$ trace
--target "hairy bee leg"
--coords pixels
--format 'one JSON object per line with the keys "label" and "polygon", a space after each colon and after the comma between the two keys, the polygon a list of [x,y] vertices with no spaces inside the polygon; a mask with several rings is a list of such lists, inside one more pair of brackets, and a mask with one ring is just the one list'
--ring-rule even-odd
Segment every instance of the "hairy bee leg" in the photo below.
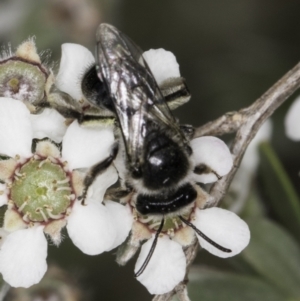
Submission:
{"label": "hairy bee leg", "polygon": [[193,172],[199,175],[203,174],[214,173],[218,180],[220,180],[222,178],[217,172],[211,169],[211,168],[204,164],[200,164],[195,167]]}
{"label": "hairy bee leg", "polygon": [[111,154],[104,160],[99,163],[98,163],[92,167],[86,176],[84,180],[84,189],[83,193],[78,199],[82,201],[80,202],[84,205],[85,200],[87,195],[87,192],[89,188],[92,184],[97,176],[103,173],[111,164],[116,157],[118,152],[119,147],[117,141],[112,147]]}
{"label": "hairy bee leg", "polygon": [[115,200],[119,200],[128,196],[133,190],[131,187],[128,187],[124,188],[112,188],[107,190],[105,194],[105,199]]}
{"label": "hairy bee leg", "polygon": [[225,248],[221,246],[209,238],[202,232],[197,228],[196,229],[195,225],[190,222],[182,217],[183,216],[179,216],[180,220],[190,227],[200,236],[209,243],[218,249],[222,251],[227,253],[231,253],[232,251],[232,250]]}
{"label": "hairy bee leg", "polygon": [[[95,114],[91,115],[87,114],[90,112],[85,112],[85,115],[82,115],[79,121],[78,119],[78,122],[82,125],[88,127],[96,127],[100,125],[109,125],[114,124],[115,120],[115,117],[111,116],[105,116],[97,115],[97,111]],[[93,113],[92,111],[91,113]]]}
{"label": "hairy bee leg", "polygon": [[190,92],[185,82],[185,79],[181,77],[177,77],[179,78],[171,78],[165,81],[161,84],[159,86],[160,90],[166,101],[170,109],[173,110],[186,103],[190,100],[191,96]]}
{"label": "hairy bee leg", "polygon": [[141,267],[138,271],[139,272],[135,273],[135,277],[137,277],[141,275],[143,273],[147,266],[153,254],[157,243],[158,237],[163,228],[164,224],[164,219],[163,217],[160,226],[155,235],[155,237],[150,250],[144,262]]}

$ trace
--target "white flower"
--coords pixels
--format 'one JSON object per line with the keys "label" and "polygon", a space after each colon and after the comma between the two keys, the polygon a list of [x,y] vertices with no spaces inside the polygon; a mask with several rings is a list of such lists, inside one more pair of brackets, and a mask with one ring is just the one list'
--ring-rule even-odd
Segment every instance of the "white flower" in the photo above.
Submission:
{"label": "white flower", "polygon": [[285,117],[284,124],[285,122],[285,130],[287,137],[295,141],[299,141],[300,139],[300,124],[299,120],[300,108],[300,96],[298,96],[289,109]]}
{"label": "white flower", "polygon": [[[62,44],[62,54],[59,71],[56,78],[56,86],[62,91],[72,96],[75,100],[79,101],[83,99],[83,93],[81,89],[81,81],[86,71],[96,63],[93,54],[88,49],[81,45],[69,43]],[[161,85],[166,79],[180,77],[179,66],[173,53],[162,49],[152,49],[143,53],[143,56],[146,61],[158,84]]]}
{"label": "white flower", "polygon": [[[163,294],[168,292],[184,279],[186,268],[186,262],[184,253],[181,247],[190,245],[194,241],[195,233],[202,248],[215,255],[224,258],[233,256],[239,253],[248,245],[250,238],[250,233],[247,224],[235,214],[229,211],[219,208],[215,208],[201,209],[206,196],[204,192],[199,188],[196,208],[188,208],[177,214],[182,216],[186,221],[199,230],[198,232],[188,226],[179,218],[174,216],[176,212],[170,217],[166,216],[165,224],[174,224],[168,229],[163,231],[158,238],[156,247],[152,256],[143,273],[136,278],[148,289],[151,294]],[[191,140],[191,146],[193,150],[192,159],[194,166],[201,166],[204,173],[200,175],[193,173],[190,177],[191,183],[199,182],[206,183],[210,183],[227,174],[232,167],[233,161],[229,150],[223,141],[214,137],[202,137]],[[133,225],[133,235],[136,235],[137,240],[147,239],[147,227],[154,229],[153,225],[161,224],[158,217],[148,218],[143,217],[137,214],[139,223],[144,223],[144,229],[140,230],[140,224],[136,230],[136,224]],[[154,240],[153,236],[143,245],[135,267],[135,273],[139,271],[147,256]],[[211,241],[204,240],[202,233]]]}
{"label": "white flower", "polygon": [[[32,139],[37,135],[35,129],[39,130],[26,107],[22,102],[8,98],[0,98],[0,154],[9,158],[0,161],[0,179],[6,183],[0,186],[1,191],[0,200],[1,205],[8,204],[8,209],[5,214],[4,223],[4,229],[9,232],[4,240],[0,250],[0,270],[5,281],[14,286],[27,287],[40,281],[46,270],[47,245],[44,233],[48,234],[55,244],[59,244],[61,240],[61,228],[67,224],[68,233],[75,245],[85,253],[93,255],[110,250],[124,241],[131,228],[132,219],[127,208],[122,205],[110,202],[102,203],[104,194],[107,188],[117,180],[118,176],[113,166],[109,167],[104,173],[98,176],[90,187],[84,205],[76,198],[82,195],[85,171],[95,164],[104,160],[110,153],[110,149],[114,141],[112,128],[95,129],[81,128],[76,120],[69,126],[62,140],[62,153],[50,140],[42,140],[36,144],[35,150],[32,154]],[[116,216],[124,216],[122,226],[114,223]],[[46,138],[47,127],[41,137]]]}
{"label": "white flower", "polygon": [[56,78],[56,86],[62,91],[71,95],[74,99],[78,101],[83,99],[83,96],[81,88],[81,81],[85,71],[95,63],[94,55],[86,48],[78,44],[66,43],[62,45],[62,55],[60,63],[59,71]]}
{"label": "white flower", "polygon": [[[166,235],[158,239],[158,242],[152,257],[145,270],[137,279],[145,286],[151,294],[162,294],[171,291],[178,283],[184,279],[186,267],[186,259],[181,245],[174,241],[170,240]],[[152,236],[142,247],[135,268],[135,272],[137,272],[144,262],[151,248],[154,238]]]}
{"label": "white flower", "polygon": [[175,55],[171,52],[161,48],[159,49],[151,49],[143,53],[143,56],[147,63],[158,85],[162,84],[166,79],[180,77],[179,64],[177,63]]}
{"label": "white flower", "polygon": [[[195,208],[192,204],[179,213],[218,245],[231,251],[225,253],[209,243],[197,234],[198,239],[203,248],[216,255],[222,257],[234,256],[243,250],[249,242],[250,235],[248,227],[242,220],[233,213],[219,208],[201,209],[208,195],[195,183],[212,183],[229,172],[233,163],[231,154],[224,142],[214,137],[203,137],[194,139],[191,143],[193,153],[190,159],[194,168],[188,176],[188,181],[197,189],[198,195]],[[145,270],[136,278],[153,294],[163,294],[173,289],[184,277],[186,269],[186,259],[182,248],[191,244],[196,237],[194,229],[183,224],[179,217],[175,214],[165,218],[169,220],[165,224],[171,224],[167,230],[162,231],[153,254]],[[64,71],[59,73],[58,79],[65,84],[57,86],[63,91],[69,93],[78,101],[82,98],[82,90],[78,85],[84,73],[94,62],[89,51],[79,46],[69,44],[63,47],[62,63]],[[137,245],[142,241],[147,240],[143,245],[135,267],[135,272],[138,272],[146,259],[154,240],[153,229],[156,230],[161,222],[161,217],[142,216],[135,210],[134,206],[125,215],[120,209],[119,214],[114,214],[114,224],[119,228],[118,232],[122,237],[121,230],[126,233],[130,230],[124,229],[124,224],[131,224],[130,212],[136,221],[132,226],[132,242]],[[179,66],[173,53],[161,49],[147,51],[143,55],[159,86],[171,78],[180,78]],[[124,162],[123,149],[121,148],[118,156],[114,163],[120,176],[123,180],[127,172]],[[111,229],[107,228],[108,233],[96,235],[103,235],[112,240]],[[117,205],[114,203],[108,203],[105,207],[108,211]],[[88,212],[91,208],[84,213],[81,209],[82,215],[88,216],[93,220],[93,214]],[[99,225],[97,229],[103,229],[102,222],[95,218]],[[84,244],[88,245],[91,237],[87,236]],[[76,232],[81,232],[81,226],[77,224]],[[100,205],[93,203],[94,208],[100,207],[104,210]],[[76,95],[71,94],[72,90],[77,91]],[[76,52],[78,57],[73,57]],[[115,241],[119,245],[117,237]],[[73,85],[77,85],[76,90]]]}
{"label": "white flower", "polygon": [[60,143],[66,131],[67,127],[65,123],[65,118],[56,111],[52,109],[46,108],[39,114],[32,114],[30,115],[33,132],[33,138],[42,139],[47,137],[56,142]]}

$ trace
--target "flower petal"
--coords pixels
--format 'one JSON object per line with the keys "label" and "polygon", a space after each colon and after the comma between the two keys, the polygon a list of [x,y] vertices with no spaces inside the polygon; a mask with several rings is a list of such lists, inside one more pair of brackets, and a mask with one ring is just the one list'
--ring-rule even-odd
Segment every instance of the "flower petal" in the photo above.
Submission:
{"label": "flower petal", "polygon": [[128,235],[132,227],[133,221],[133,217],[131,212],[129,208],[118,203],[111,201],[107,201],[106,200],[105,205],[109,212],[111,216],[111,219],[113,223],[116,228],[116,237],[114,242],[110,249],[114,249],[115,248],[124,242]]}
{"label": "flower petal", "polygon": [[109,156],[111,147],[114,141],[113,128],[88,128],[80,127],[77,121],[74,121],[68,128],[65,135],[63,139],[63,144],[62,155],[69,163],[71,169],[92,167],[91,166],[103,160]]}
{"label": "flower petal", "polygon": [[65,133],[67,128],[65,122],[65,118],[56,111],[55,110],[46,108],[41,114],[35,114],[37,115],[31,114],[30,117],[31,121],[33,130],[33,138],[43,139],[43,138],[47,137],[55,142],[60,143]]}
{"label": "flower petal", "polygon": [[218,249],[198,235],[197,236],[201,247],[205,249],[214,255],[224,258],[235,256],[235,255],[240,253],[248,244],[250,240],[250,232],[247,224],[235,214],[227,210],[219,208],[212,208],[201,210],[197,209],[195,217],[194,225],[209,238],[221,246],[229,249],[233,252],[227,253],[222,251]]}
{"label": "flower petal", "polygon": [[81,88],[81,83],[82,77],[87,69],[95,63],[94,55],[86,48],[78,44],[66,43],[62,45],[62,55],[60,63],[59,71],[56,78],[56,86],[62,91],[67,93],[72,96],[76,100],[81,100],[83,96]]}
{"label": "flower petal", "polygon": [[47,258],[47,242],[43,232],[43,227],[39,226],[39,227],[32,228],[15,231],[7,236],[1,248],[0,255],[0,272],[2,273],[4,280],[14,287],[28,287],[39,282],[41,280],[47,269],[46,256]]}
{"label": "flower petal", "polygon": [[296,98],[296,99],[291,106],[288,111],[285,117],[284,123],[285,125],[285,130],[287,137],[291,139],[296,141],[300,140],[300,123],[299,119],[300,113],[300,96]]}
{"label": "flower petal", "polygon": [[[186,266],[186,259],[181,246],[177,243],[164,236],[165,237],[159,238],[153,254],[145,270],[137,279],[139,281],[146,287],[151,294],[163,294],[172,290],[178,283],[184,279]],[[136,274],[144,262],[151,248],[154,238],[154,236],[143,245],[135,266],[135,272]]]}
{"label": "flower petal", "polygon": [[118,180],[118,174],[115,168],[111,165],[105,172],[98,176],[90,187],[88,191],[87,197],[89,198],[93,198],[95,200],[99,200],[101,204],[102,203],[104,194],[105,194],[106,190]]}
{"label": "flower petal", "polygon": [[87,205],[81,205],[82,202],[76,201],[74,205],[71,213],[68,219],[67,229],[70,237],[75,245],[84,253],[90,255],[96,255],[101,253],[110,249],[116,238],[116,230],[108,210],[105,206],[98,202],[93,200],[88,200]]}
{"label": "flower petal", "polygon": [[151,49],[143,53],[143,56],[147,63],[159,86],[164,80],[175,77],[180,77],[179,65],[176,60],[176,58],[173,53],[164,49],[160,48],[161,49]]}
{"label": "flower petal", "polygon": [[222,177],[228,173],[231,169],[233,164],[233,160],[230,151],[225,143],[221,140],[215,137],[211,136],[206,136],[198,138],[191,140],[191,146],[193,150],[192,158],[196,166],[203,165],[209,168],[212,172],[205,172],[201,174],[194,174],[195,181],[205,183],[209,183],[217,181],[218,179],[215,173]]}
{"label": "flower petal", "polygon": [[29,111],[24,104],[20,101],[9,98],[4,98],[0,97],[0,129],[1,127],[0,136],[0,153],[13,157],[18,154],[22,157],[28,157],[31,155],[32,129],[29,117],[30,115]]}

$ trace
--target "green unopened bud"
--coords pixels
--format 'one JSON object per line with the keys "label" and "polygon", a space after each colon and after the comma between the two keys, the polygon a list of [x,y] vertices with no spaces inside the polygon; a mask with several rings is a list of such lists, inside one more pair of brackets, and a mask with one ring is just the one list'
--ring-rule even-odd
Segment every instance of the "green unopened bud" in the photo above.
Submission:
{"label": "green unopened bud", "polygon": [[8,97],[23,101],[26,101],[31,104],[35,104],[42,100],[44,96],[45,86],[47,78],[47,74],[41,69],[40,65],[29,62],[23,61],[21,58],[13,57],[0,62],[0,97]]}

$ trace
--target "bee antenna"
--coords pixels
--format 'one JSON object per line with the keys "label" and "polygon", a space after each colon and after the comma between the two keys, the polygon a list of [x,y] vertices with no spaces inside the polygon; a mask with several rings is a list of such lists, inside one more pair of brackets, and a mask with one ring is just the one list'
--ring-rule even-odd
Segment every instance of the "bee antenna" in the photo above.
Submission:
{"label": "bee antenna", "polygon": [[141,275],[143,273],[147,266],[153,254],[157,243],[158,237],[162,230],[164,225],[164,219],[163,217],[160,225],[155,235],[155,237],[150,250],[144,262],[141,267],[138,271],[139,272],[135,273],[135,277],[137,277]]}
{"label": "bee antenna", "polygon": [[196,233],[209,243],[218,249],[222,251],[227,253],[231,253],[232,251],[232,250],[225,248],[221,246],[212,240],[208,237],[202,232],[193,224],[187,220],[185,219],[181,216],[178,217],[181,219],[182,223],[183,222],[194,230],[195,230]]}

